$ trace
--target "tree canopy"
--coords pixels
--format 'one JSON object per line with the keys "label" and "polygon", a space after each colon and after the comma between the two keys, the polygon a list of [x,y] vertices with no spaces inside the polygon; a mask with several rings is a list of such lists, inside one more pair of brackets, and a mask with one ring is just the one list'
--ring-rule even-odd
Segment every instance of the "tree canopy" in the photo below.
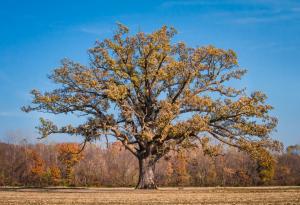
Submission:
{"label": "tree canopy", "polygon": [[59,127],[49,120],[41,119],[41,124],[38,128],[43,138],[54,133],[66,133],[72,135],[79,135],[83,137],[84,143],[104,137],[110,136],[121,142],[140,161],[140,178],[137,188],[155,188],[154,175],[153,169],[156,162],[171,150],[177,150],[200,144],[207,148],[210,139],[215,139],[220,142],[246,151],[256,157],[260,151],[268,149],[275,150],[280,149],[280,143],[271,139],[270,135],[276,126],[278,120],[270,115],[271,105],[266,103],[266,95],[258,91],[248,95],[245,89],[237,89],[230,85],[232,80],[241,78],[247,71],[239,67],[236,53],[232,50],[220,49],[210,45],[196,48],[189,47],[183,42],[175,43],[171,40],[176,33],[176,29],[165,26],[149,34],[141,32],[131,35],[127,27],[118,23],[118,27],[112,38],[97,42],[93,48],[89,49],[90,65],[85,65],[66,59],[62,60],[62,65],[54,70],[49,77],[59,88],[46,92],[32,91],[33,98],[32,105],[22,108],[25,112],[38,111],[55,114],[70,113],[82,116],[87,121],[79,126],[70,125]]}

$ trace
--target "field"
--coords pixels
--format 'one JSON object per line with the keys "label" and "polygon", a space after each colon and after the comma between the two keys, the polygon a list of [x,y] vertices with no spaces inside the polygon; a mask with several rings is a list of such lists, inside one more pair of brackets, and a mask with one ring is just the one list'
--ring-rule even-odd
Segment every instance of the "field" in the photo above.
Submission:
{"label": "field", "polygon": [[221,205],[230,204],[256,204],[283,204],[287,205],[300,204],[300,187],[261,187],[239,188],[225,188],[218,187],[214,188],[161,188],[158,190],[151,191],[147,190],[136,190],[128,188],[72,188],[74,189],[58,188],[30,189],[20,188],[0,188],[0,205],[9,205],[20,204],[24,205],[61,204],[90,204],[88,205],[97,204],[217,204]]}

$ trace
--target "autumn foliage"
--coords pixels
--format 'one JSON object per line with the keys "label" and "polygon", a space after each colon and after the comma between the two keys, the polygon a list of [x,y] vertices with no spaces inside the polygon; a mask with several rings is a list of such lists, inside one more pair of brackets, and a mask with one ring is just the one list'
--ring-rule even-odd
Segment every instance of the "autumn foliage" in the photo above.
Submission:
{"label": "autumn foliage", "polygon": [[30,181],[31,183],[41,185],[42,183],[43,177],[45,173],[45,163],[43,159],[36,151],[31,149],[27,149],[25,154],[27,155],[28,162],[29,168],[29,173]]}
{"label": "autumn foliage", "polygon": [[[165,26],[149,34],[141,32],[131,35],[128,28],[118,23],[118,28],[112,37],[96,43],[94,47],[89,49],[90,65],[83,65],[68,59],[63,60],[61,66],[55,69],[49,77],[57,86],[57,89],[45,92],[35,89],[31,92],[33,96],[32,104],[22,108],[24,112],[36,111],[54,114],[74,114],[83,118],[84,122],[79,125],[72,125],[60,126],[49,120],[41,118],[41,124],[38,128],[42,138],[52,134],[60,134],[79,135],[83,137],[83,144],[107,137],[119,142],[138,159],[139,171],[139,178],[136,188],[153,189],[157,187],[155,182],[156,174],[155,168],[160,159],[174,151],[181,151],[193,147],[203,147],[203,151],[212,156],[217,156],[218,147],[214,146],[215,142],[235,147],[247,153],[258,161],[261,177],[267,180],[272,174],[272,161],[269,152],[281,150],[281,144],[269,137],[277,123],[277,119],[269,114],[273,107],[266,102],[267,98],[263,92],[256,91],[249,94],[242,88],[233,87],[231,82],[242,78],[247,71],[239,67],[237,55],[234,51],[217,48],[213,46],[191,47],[182,42],[173,42],[173,38],[177,33],[174,28]],[[186,175],[186,163],[182,155],[178,163],[174,168],[178,170],[178,183],[185,184],[188,179]],[[211,174],[211,179],[216,176]]]}
{"label": "autumn foliage", "polygon": [[[86,149],[82,152],[80,157],[72,161],[71,171],[69,175],[65,171],[69,169],[67,163],[62,163],[61,152],[65,153],[70,151],[69,146],[76,151],[79,144],[39,144],[31,145],[23,144],[21,145],[0,143],[0,185],[21,186],[87,186],[110,187],[120,187],[129,186],[134,187],[138,179],[138,162],[130,152],[125,150],[121,143],[117,143],[109,144],[108,148],[93,144],[87,145]],[[273,159],[270,173],[261,173],[263,170],[268,171],[268,164],[261,164],[261,160],[252,158],[248,155],[233,148],[220,148],[221,155],[214,156],[204,155],[202,149],[190,149],[189,151],[175,152],[171,152],[156,165],[155,182],[160,186],[246,186],[269,185],[300,185],[300,156],[291,145],[286,152],[272,154]],[[69,158],[63,161],[70,162]],[[61,151],[58,147],[62,147]]]}
{"label": "autumn foliage", "polygon": [[[79,144],[71,143],[62,143],[64,144],[59,144],[57,145],[58,153],[58,159],[63,166],[63,172],[62,170],[63,175],[63,179],[65,179],[65,184],[70,185],[72,184],[72,178],[74,178],[74,166],[81,160],[83,156],[81,152],[80,151],[80,146]],[[58,174],[58,172],[54,170],[52,170],[57,176]]]}

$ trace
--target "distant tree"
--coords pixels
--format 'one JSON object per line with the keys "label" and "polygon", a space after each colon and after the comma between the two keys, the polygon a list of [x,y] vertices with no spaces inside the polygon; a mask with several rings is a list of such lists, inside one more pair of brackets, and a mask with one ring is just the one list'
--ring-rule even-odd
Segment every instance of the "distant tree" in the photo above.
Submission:
{"label": "distant tree", "polygon": [[174,161],[173,162],[173,177],[175,180],[175,185],[179,186],[183,186],[187,184],[188,184],[189,180],[189,176],[187,168],[187,158],[186,153],[183,153],[182,151],[178,153]]}
{"label": "distant tree", "polygon": [[32,149],[29,149],[25,152],[27,152],[28,160],[30,164],[29,168],[30,174],[30,183],[39,184],[37,185],[41,186],[43,182],[43,178],[45,174],[45,163],[42,157],[36,151]]}
{"label": "distant tree", "polygon": [[260,183],[265,184],[269,183],[272,179],[274,175],[275,163],[273,156],[267,151],[263,149],[257,148],[258,152],[256,150],[255,152],[251,151],[250,150],[250,154],[254,160],[256,160],[257,165],[257,169],[258,175],[260,179]]}
{"label": "distant tree", "polygon": [[289,154],[300,155],[300,145],[296,144],[297,145],[292,145],[287,147],[286,150],[287,154]]}
{"label": "distant tree", "polygon": [[171,160],[169,155],[168,157],[166,157],[162,160],[159,161],[159,163],[157,163],[155,171],[155,177],[156,182],[159,182],[159,185],[164,186],[172,185],[173,177],[173,172],[174,172]]}
{"label": "distant tree", "polygon": [[[79,153],[80,149],[80,147],[78,144],[74,143],[62,143],[64,144],[59,144],[57,145],[58,149],[58,159],[63,165],[63,171],[64,176],[63,176],[67,185],[71,185],[74,172],[74,166],[81,160],[83,156],[82,153]],[[52,170],[56,172],[56,173],[53,172],[51,173],[57,175],[53,177],[59,177],[57,170]]]}
{"label": "distant tree", "polygon": [[300,145],[295,144],[297,145],[292,145],[287,147],[286,152],[281,155],[277,156],[276,165],[275,175],[274,179],[278,185],[289,185],[291,184],[300,185],[300,152],[299,154],[300,149]]}
{"label": "distant tree", "polygon": [[154,170],[156,162],[172,150],[178,150],[187,148],[191,146],[204,136],[215,139],[222,143],[247,151],[271,149],[277,149],[281,144],[270,139],[269,135],[276,125],[278,121],[268,113],[273,107],[265,103],[266,95],[261,92],[254,92],[248,96],[243,89],[236,89],[230,86],[233,79],[240,79],[246,71],[239,68],[235,52],[231,50],[225,50],[210,46],[191,48],[182,42],[172,44],[171,39],[176,33],[175,29],[164,26],[155,32],[148,34],[141,32],[134,35],[129,35],[129,31],[124,25],[119,25],[112,38],[99,42],[89,50],[90,58],[90,65],[85,66],[67,59],[63,60],[61,67],[55,69],[49,78],[57,85],[57,89],[43,93],[37,90],[32,91],[33,101],[31,106],[23,107],[23,111],[37,111],[56,114],[67,113],[82,115],[86,122],[77,126],[70,125],[59,127],[49,120],[41,119],[41,124],[38,128],[43,138],[55,133],[64,133],[83,136],[84,143],[104,137],[111,136],[122,143],[139,161],[139,179],[136,188],[152,189],[157,187],[154,178]]}
{"label": "distant tree", "polygon": [[60,183],[61,177],[61,172],[58,166],[54,165],[52,165],[48,170],[49,173],[50,183],[54,185],[58,185]]}

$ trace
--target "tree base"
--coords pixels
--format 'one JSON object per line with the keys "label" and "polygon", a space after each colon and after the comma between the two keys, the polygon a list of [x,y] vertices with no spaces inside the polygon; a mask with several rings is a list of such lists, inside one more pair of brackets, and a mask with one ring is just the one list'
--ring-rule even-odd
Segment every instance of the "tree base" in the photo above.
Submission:
{"label": "tree base", "polygon": [[158,189],[157,185],[155,184],[140,184],[136,186],[135,189]]}

